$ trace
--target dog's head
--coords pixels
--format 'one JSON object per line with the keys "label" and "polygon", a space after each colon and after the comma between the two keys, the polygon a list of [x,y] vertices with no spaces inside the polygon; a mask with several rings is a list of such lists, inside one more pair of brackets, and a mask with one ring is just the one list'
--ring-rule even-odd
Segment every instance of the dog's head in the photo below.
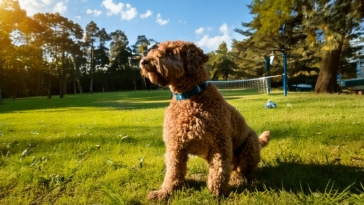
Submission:
{"label": "dog's head", "polygon": [[149,78],[152,83],[157,84],[161,86],[174,85],[178,84],[180,82],[186,82],[186,80],[190,81],[194,79],[202,72],[207,72],[204,69],[203,64],[208,61],[208,56],[202,53],[204,52],[194,44],[189,42],[177,41],[165,41],[167,42],[160,43],[157,48],[153,49],[148,53],[146,57],[142,58],[140,61],[141,74],[146,77]]}

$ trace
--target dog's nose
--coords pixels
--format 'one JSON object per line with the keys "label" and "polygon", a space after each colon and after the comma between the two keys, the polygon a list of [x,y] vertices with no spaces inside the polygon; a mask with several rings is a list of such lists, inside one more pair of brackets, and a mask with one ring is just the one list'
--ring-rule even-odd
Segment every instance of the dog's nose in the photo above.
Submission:
{"label": "dog's nose", "polygon": [[149,60],[145,58],[142,58],[140,62],[141,65],[149,64]]}

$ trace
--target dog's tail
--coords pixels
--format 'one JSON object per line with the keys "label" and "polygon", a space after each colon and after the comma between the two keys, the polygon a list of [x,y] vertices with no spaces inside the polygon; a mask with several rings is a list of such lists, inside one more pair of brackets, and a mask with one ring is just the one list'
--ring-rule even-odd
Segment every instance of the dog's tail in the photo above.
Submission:
{"label": "dog's tail", "polygon": [[264,146],[268,145],[270,138],[270,131],[264,131],[259,137],[259,142],[260,140],[261,147],[266,147]]}

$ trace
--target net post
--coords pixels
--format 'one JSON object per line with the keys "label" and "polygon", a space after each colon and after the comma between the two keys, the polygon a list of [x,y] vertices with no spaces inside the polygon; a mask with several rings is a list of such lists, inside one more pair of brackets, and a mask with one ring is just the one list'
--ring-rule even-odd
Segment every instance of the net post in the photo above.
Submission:
{"label": "net post", "polygon": [[287,96],[287,62],[286,58],[287,58],[286,54],[283,50],[283,54],[284,68],[284,73],[282,77],[283,83],[284,96]]}
{"label": "net post", "polygon": [[[270,74],[270,58],[266,56],[264,56],[265,60],[265,65],[267,76],[271,75]],[[271,86],[270,78],[268,78],[267,81],[267,92],[268,96],[270,94]]]}

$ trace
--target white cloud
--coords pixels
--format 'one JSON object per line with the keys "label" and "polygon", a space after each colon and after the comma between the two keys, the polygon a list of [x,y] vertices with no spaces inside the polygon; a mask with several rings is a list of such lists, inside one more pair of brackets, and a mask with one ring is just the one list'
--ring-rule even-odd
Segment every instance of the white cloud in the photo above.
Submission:
{"label": "white cloud", "polygon": [[62,14],[67,11],[67,6],[65,6],[63,2],[59,2],[53,7],[52,11],[55,12],[57,12],[61,14]]}
{"label": "white cloud", "polygon": [[148,11],[144,14],[141,14],[140,17],[143,18],[147,18],[153,14],[153,12],[149,10],[146,10]]}
{"label": "white cloud", "polygon": [[226,23],[223,23],[219,29],[221,33],[221,35],[216,35],[218,36],[211,37],[207,34],[205,35],[196,43],[198,46],[207,48],[210,50],[216,50],[220,44],[224,41],[229,45],[229,44],[231,41],[231,37],[229,34],[229,29]]}
{"label": "white cloud", "polygon": [[[22,9],[26,10],[27,14],[28,15],[30,16],[36,14],[34,13],[42,12],[42,9],[46,7],[49,4],[45,4],[51,1],[44,1],[39,2],[34,0],[19,0],[19,4]],[[45,3],[43,2],[47,2]]]}
{"label": "white cloud", "polygon": [[64,2],[67,2],[67,0],[65,0],[62,2],[56,2],[53,0],[19,0],[19,4],[22,9],[26,10],[28,16],[31,16],[37,13],[54,12],[58,12],[62,14],[66,12],[67,11],[67,7]]}
{"label": "white cloud", "polygon": [[52,0],[42,0],[42,2],[46,5],[50,5],[52,2]]}
{"label": "white cloud", "polygon": [[124,6],[124,4],[120,2],[117,4],[114,3],[113,0],[104,0],[101,5],[105,7],[108,10],[107,14],[108,16],[112,15],[116,15],[121,13],[122,9]]}
{"label": "white cloud", "polygon": [[168,20],[163,20],[160,14],[158,13],[156,20],[156,22],[160,25],[164,25],[168,23],[169,22],[169,18]]}
{"label": "white cloud", "polygon": [[101,15],[102,13],[103,12],[98,10],[94,9],[96,10],[87,9],[86,14],[91,14],[96,17]]}
{"label": "white cloud", "polygon": [[138,13],[135,7],[133,7],[129,4],[124,4],[120,2],[116,4],[116,3],[113,2],[113,0],[103,0],[102,4],[100,4],[106,8],[108,12],[106,13],[108,16],[115,15],[121,15],[121,19],[124,20],[130,20],[136,17]]}
{"label": "white cloud", "polygon": [[220,32],[221,32],[225,34],[228,34],[228,28],[226,23],[225,23],[219,28]]}
{"label": "white cloud", "polygon": [[201,34],[204,30],[204,28],[200,27],[200,28],[195,30],[196,35],[197,34]]}
{"label": "white cloud", "polygon": [[121,16],[123,20],[130,20],[136,17],[138,12],[137,12],[135,7],[133,7],[129,4],[126,4],[126,8],[125,12],[123,9],[121,12]]}
{"label": "white cloud", "polygon": [[81,16],[75,16],[76,19],[81,19]]}

